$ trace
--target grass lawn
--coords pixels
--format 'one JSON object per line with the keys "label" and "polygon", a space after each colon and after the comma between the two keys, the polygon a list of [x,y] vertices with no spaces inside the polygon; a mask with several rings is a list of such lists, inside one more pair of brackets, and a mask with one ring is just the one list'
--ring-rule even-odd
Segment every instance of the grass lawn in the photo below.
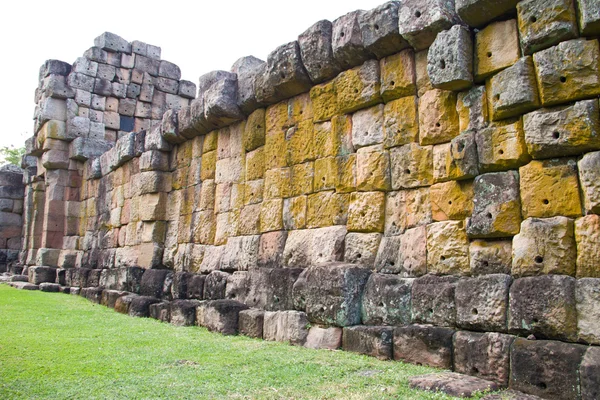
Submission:
{"label": "grass lawn", "polygon": [[408,389],[407,377],[436,371],[434,369],[390,361],[380,361],[370,357],[339,351],[318,351],[243,337],[226,337],[199,327],[176,327],[150,319],[132,318],[86,300],[78,296],[17,290],[0,284],[0,399],[26,398],[123,399],[271,398],[366,399],[452,399],[448,396],[422,392]]}

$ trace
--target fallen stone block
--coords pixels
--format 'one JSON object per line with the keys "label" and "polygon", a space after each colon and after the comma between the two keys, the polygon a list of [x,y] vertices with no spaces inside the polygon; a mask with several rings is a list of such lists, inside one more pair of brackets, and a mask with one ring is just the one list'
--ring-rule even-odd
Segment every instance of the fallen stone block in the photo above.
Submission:
{"label": "fallen stone block", "polygon": [[510,388],[544,398],[561,399],[570,399],[579,398],[580,383],[579,376],[579,369],[587,346],[551,341],[529,340],[522,338],[518,338],[512,343],[510,358]]}
{"label": "fallen stone block", "polygon": [[263,333],[264,317],[265,311],[257,309],[252,308],[247,310],[243,310],[239,312],[239,333],[245,336],[263,339]]}
{"label": "fallen stone block", "polygon": [[396,327],[393,332],[394,340],[394,360],[402,360],[410,363],[448,369],[452,368],[452,344],[453,336],[455,331],[451,329],[427,325],[410,325],[402,327]]}
{"label": "fallen stone block", "polygon": [[442,392],[451,396],[464,397],[469,398],[478,392],[493,391],[499,388],[497,384],[493,382],[472,376],[464,375],[452,372],[444,372],[412,377],[409,380],[409,385],[411,388],[435,392]]}
{"label": "fallen stone block", "polygon": [[350,351],[376,357],[384,360],[392,358],[393,348],[393,343],[392,339],[393,333],[393,328],[385,326],[362,326],[358,326],[344,327],[343,331],[342,346],[343,350]]}
{"label": "fallen stone block", "polygon": [[233,335],[237,334],[238,328],[239,312],[248,309],[247,305],[231,300],[216,300],[212,301],[203,302],[197,306],[196,320],[198,325],[206,327],[210,331],[218,332],[227,335]]}
{"label": "fallen stone block", "polygon": [[342,341],[343,329],[338,327],[328,327],[310,326],[304,347],[315,349],[320,349],[335,350],[341,347]]}

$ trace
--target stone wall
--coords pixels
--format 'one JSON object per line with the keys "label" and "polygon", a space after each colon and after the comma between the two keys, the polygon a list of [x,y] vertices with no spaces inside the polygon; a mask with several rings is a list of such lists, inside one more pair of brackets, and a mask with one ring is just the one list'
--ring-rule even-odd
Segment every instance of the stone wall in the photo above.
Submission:
{"label": "stone wall", "polygon": [[[294,41],[276,48],[265,61],[244,56],[229,71],[216,71],[200,76],[196,100],[180,80],[177,100],[164,105],[156,96],[177,83],[180,74],[161,76],[162,64],[112,34],[103,34],[82,61],[53,73],[53,62],[47,62],[41,77],[56,77],[73,95],[65,101],[43,89],[38,115],[39,132],[30,153],[38,157],[38,170],[26,186],[36,196],[29,211],[43,222],[27,219],[23,259],[35,284],[42,266],[60,267],[55,277],[62,285],[87,288],[81,292],[90,298],[115,306],[118,310],[183,324],[196,323],[227,334],[236,332],[320,348],[342,348],[371,355],[449,368],[547,398],[596,398],[600,389],[600,143],[600,17],[597,3],[590,0],[458,1],[406,0],[316,23]],[[120,70],[132,73],[125,92],[116,72],[110,92],[93,94],[90,107],[77,102],[78,84],[96,53],[105,55],[106,65],[120,53]],[[108,151],[85,151],[77,144],[97,143],[91,127],[103,116],[102,143],[116,141]],[[121,111],[131,88],[141,84],[133,117]],[[151,81],[155,91],[150,104],[140,96]],[[98,66],[93,88],[107,86]],[[105,109],[112,100],[118,100],[118,112]],[[60,116],[46,116],[60,102]],[[133,81],[138,69],[146,73],[141,81]],[[93,111],[98,96],[105,111]],[[119,115],[121,124],[106,125]]]}
{"label": "stone wall", "polygon": [[5,272],[17,262],[19,253],[22,247],[22,221],[24,192],[23,181],[23,171],[18,167],[10,165],[0,166],[0,272]]}

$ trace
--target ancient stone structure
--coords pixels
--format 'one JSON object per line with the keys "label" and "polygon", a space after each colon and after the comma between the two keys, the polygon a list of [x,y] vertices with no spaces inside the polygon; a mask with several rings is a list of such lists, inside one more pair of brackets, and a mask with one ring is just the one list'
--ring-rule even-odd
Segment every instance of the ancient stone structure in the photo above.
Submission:
{"label": "ancient stone structure", "polygon": [[50,60],[41,68],[35,136],[29,143],[29,156],[37,158],[37,170],[25,173],[24,240],[20,260],[28,269],[30,283],[52,282],[43,290],[68,290],[132,315],[152,317],[180,325],[198,324],[228,334],[237,333],[317,348],[335,348],[451,369],[534,395],[555,399],[597,399],[600,392],[600,97],[600,10],[596,0],[405,0],[315,23],[294,41],[278,47],[263,61],[250,56],[239,59],[229,71],[216,71],[200,76],[196,98],[194,84],[180,80],[179,68],[160,59],[159,48],[106,33],[73,65]]}
{"label": "ancient stone structure", "polygon": [[[14,264],[17,262],[22,245],[22,221],[24,192],[23,179],[23,173],[21,169],[11,165],[0,167],[0,272],[6,272],[9,264]],[[20,270],[14,271],[10,271],[20,273]]]}

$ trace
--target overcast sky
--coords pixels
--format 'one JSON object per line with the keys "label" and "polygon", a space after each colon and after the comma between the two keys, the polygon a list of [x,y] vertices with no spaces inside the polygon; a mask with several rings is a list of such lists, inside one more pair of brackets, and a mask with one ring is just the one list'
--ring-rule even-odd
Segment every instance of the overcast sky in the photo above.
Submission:
{"label": "overcast sky", "polygon": [[80,1],[38,1],[18,0],[4,2],[1,7],[0,30],[2,41],[0,111],[1,122],[0,147],[11,145],[19,146],[33,134],[34,92],[36,87],[39,68],[47,59],[57,59],[71,63],[93,44],[94,39],[106,30],[115,33],[129,41],[138,40],[162,47],[162,59],[173,62],[181,68],[183,78],[197,83],[199,75],[218,69],[229,70],[232,64],[241,56],[252,55],[265,60],[270,51],[280,45],[296,39],[301,32],[320,19],[334,19],[356,9],[370,9],[385,2],[381,0],[346,0],[342,1],[308,0],[290,2],[258,0],[200,1],[130,1],[126,0]]}

